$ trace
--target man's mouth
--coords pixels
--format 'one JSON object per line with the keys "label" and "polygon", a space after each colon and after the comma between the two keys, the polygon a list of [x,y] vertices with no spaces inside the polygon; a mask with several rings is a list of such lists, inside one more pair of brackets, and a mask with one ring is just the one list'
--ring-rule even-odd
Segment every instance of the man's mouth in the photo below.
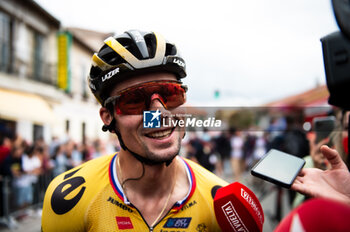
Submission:
{"label": "man's mouth", "polygon": [[174,129],[175,128],[173,128],[169,129],[160,131],[150,132],[152,133],[148,133],[144,136],[151,138],[156,139],[162,139],[170,136]]}

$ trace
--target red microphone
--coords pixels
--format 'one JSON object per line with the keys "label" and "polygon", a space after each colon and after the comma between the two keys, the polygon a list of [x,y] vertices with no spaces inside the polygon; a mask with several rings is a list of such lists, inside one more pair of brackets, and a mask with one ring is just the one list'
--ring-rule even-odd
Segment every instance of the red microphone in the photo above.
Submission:
{"label": "red microphone", "polygon": [[273,232],[317,232],[324,231],[341,232],[350,231],[350,206],[346,204],[329,199],[317,198],[307,201],[289,213],[280,223]]}
{"label": "red microphone", "polygon": [[229,232],[231,231],[236,232],[251,232],[262,231],[264,219],[264,216],[262,208],[258,199],[252,191],[245,186],[238,182],[235,182],[229,185],[218,189],[214,198],[214,207],[216,218],[220,227],[222,231]]}

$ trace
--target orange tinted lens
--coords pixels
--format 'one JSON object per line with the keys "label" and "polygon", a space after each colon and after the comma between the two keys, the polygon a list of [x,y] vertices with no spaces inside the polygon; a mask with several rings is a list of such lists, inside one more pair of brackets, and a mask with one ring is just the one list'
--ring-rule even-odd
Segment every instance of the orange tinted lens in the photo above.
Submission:
{"label": "orange tinted lens", "polygon": [[117,113],[120,112],[119,114],[132,114],[130,115],[138,114],[142,114],[142,113],[145,109],[146,108],[145,97],[141,91],[137,89],[138,90],[130,91],[122,95],[121,96],[118,100],[117,105],[116,103]]}
{"label": "orange tinted lens", "polygon": [[152,95],[157,93],[165,105],[166,108],[173,108],[177,107],[181,105],[185,102],[185,91],[179,83],[169,83],[154,82],[150,83],[146,83],[143,85],[128,90],[119,97],[115,105],[117,114],[143,114],[143,111],[148,109],[150,104]]}
{"label": "orange tinted lens", "polygon": [[185,90],[178,84],[169,84],[163,86],[159,93],[162,97],[166,107],[169,108],[173,108],[177,107],[181,105],[185,102]]}

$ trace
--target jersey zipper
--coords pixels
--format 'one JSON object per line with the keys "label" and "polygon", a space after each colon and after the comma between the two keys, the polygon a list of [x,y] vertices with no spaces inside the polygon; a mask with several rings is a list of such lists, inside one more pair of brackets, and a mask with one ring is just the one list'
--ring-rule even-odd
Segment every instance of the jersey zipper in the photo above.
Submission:
{"label": "jersey zipper", "polygon": [[[155,227],[167,216],[168,216],[168,215],[176,204],[176,202],[165,215],[154,225],[154,227],[149,227],[150,231],[151,232],[153,232],[154,228]],[[144,222],[148,225],[146,221]],[[142,216],[141,213],[140,215]]]}
{"label": "jersey zipper", "polygon": [[149,229],[150,232],[153,232],[154,228],[148,225],[148,224],[141,213],[138,209],[139,208],[136,208],[131,202],[130,204],[131,206],[136,209],[137,213],[138,212],[142,219]]}
{"label": "jersey zipper", "polygon": [[149,229],[150,232],[153,232],[154,228],[155,227],[169,214],[175,205],[177,203],[175,203],[165,215],[166,216],[164,216],[157,222],[158,223],[154,225],[154,227],[148,225],[148,224],[139,210],[131,203],[130,204],[131,206],[136,209],[136,210],[139,214],[143,220],[145,224],[146,224]]}

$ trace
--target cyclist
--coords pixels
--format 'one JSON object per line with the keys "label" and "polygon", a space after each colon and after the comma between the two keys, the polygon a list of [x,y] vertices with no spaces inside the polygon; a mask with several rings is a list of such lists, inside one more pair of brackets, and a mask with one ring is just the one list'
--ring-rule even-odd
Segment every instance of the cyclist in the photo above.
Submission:
{"label": "cyclist", "polygon": [[180,80],[186,76],[186,66],[175,45],[168,42],[158,33],[131,30],[122,34],[106,39],[101,49],[93,55],[89,79],[89,87],[101,105],[100,116],[104,124],[103,130],[117,134],[122,148],[118,153],[92,160],[62,174],[52,181],[46,193],[43,206],[42,231],[187,231],[220,231],[213,209],[213,197],[218,187],[228,184],[201,166],[179,156],[181,141],[185,133],[184,129],[176,127],[144,128],[143,121],[143,112],[151,110],[152,118],[167,117],[172,120],[181,119],[181,105],[185,103],[187,89]]}

